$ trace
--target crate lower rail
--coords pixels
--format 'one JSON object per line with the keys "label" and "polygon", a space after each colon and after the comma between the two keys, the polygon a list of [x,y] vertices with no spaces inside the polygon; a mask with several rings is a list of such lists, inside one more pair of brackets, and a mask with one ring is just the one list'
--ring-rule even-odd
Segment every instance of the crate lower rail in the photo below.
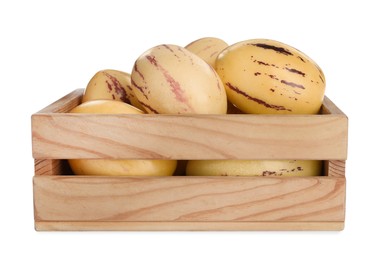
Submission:
{"label": "crate lower rail", "polygon": [[179,176],[157,177],[117,177],[61,175],[67,172],[67,164],[59,160],[43,160],[36,163],[36,175],[33,179],[34,187],[35,229],[40,230],[340,230],[344,228],[345,200],[345,178],[339,177],[344,171],[344,161],[330,161],[325,164],[325,176],[311,177],[228,177]]}
{"label": "crate lower rail", "polygon": [[[33,156],[35,160],[35,171],[33,182],[35,230],[209,230],[340,230],[344,229],[346,188],[345,169],[347,138],[347,117],[327,98],[320,115],[315,115],[315,123],[303,116],[289,117],[281,122],[278,117],[241,115],[230,119],[226,116],[194,117],[161,117],[162,120],[179,122],[178,128],[167,123],[159,124],[160,130],[143,127],[143,140],[150,143],[140,145],[139,149],[127,145],[129,140],[142,137],[133,130],[159,121],[160,117],[148,116],[146,120],[142,117],[113,116],[108,117],[92,115],[72,116],[65,113],[78,104],[82,94],[82,90],[77,90],[32,116],[33,144]],[[300,155],[305,159],[324,161],[324,176],[308,177],[265,177],[199,176],[139,177],[78,176],[72,175],[65,160],[70,154],[76,158],[91,158],[96,148],[107,143],[106,151],[100,154],[100,158],[116,158],[127,156],[136,160],[150,155],[150,159],[166,158],[172,150],[179,149],[178,159],[194,157],[209,159],[228,159],[231,154],[236,155],[231,159],[262,159],[255,156],[272,157]],[[247,140],[237,133],[227,138],[229,124],[234,128],[254,130]],[[127,136],[111,135],[108,130],[121,122],[121,126],[114,131],[127,131]],[[173,130],[180,131],[190,128],[196,130],[196,134],[189,135],[179,132],[173,136],[167,134]],[[199,143],[207,133],[224,142],[203,141]],[[230,154],[227,145],[234,144],[238,151]],[[197,149],[180,150],[184,142]],[[270,148],[257,153],[253,150],[266,145]],[[170,146],[160,149],[162,142],[169,140]],[[281,133],[282,141],[275,137],[274,133]],[[80,120],[89,124],[72,125]],[[93,121],[100,122],[97,128]],[[317,135],[309,138],[309,133]]]}
{"label": "crate lower rail", "polygon": [[319,177],[292,177],[288,178],[276,177],[187,177],[183,176],[163,177],[90,177],[68,176],[36,176],[34,179],[36,227],[41,230],[47,230],[52,227],[66,229],[86,229],[161,229],[173,230],[187,229],[191,230],[214,229],[224,230],[231,229],[310,229],[314,228],[339,229],[343,227],[345,195],[345,178],[323,176]]}

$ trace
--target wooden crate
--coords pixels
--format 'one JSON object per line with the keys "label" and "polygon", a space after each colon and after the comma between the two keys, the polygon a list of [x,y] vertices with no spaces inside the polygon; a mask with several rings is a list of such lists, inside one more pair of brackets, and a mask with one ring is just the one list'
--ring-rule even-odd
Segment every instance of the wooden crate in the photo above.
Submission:
{"label": "wooden crate", "polygon": [[[345,114],[326,97],[319,115],[143,115],[69,114],[65,113],[80,103],[83,90],[78,89],[38,112],[32,115],[32,143],[35,162],[35,174],[33,178],[35,228],[39,230],[340,230],[344,229],[345,209],[345,161],[347,157],[347,137],[348,121]],[[324,161],[324,176],[312,177],[217,177],[183,176],[157,177],[114,177],[74,176],[65,160],[72,158],[176,159],[180,160],[195,159],[307,159]]]}

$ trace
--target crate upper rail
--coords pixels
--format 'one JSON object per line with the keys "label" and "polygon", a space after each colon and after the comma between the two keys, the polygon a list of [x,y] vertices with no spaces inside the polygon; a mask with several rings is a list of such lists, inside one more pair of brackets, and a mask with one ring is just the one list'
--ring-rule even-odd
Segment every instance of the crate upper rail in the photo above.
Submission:
{"label": "crate upper rail", "polygon": [[108,158],[139,159],[300,159],[323,160],[345,160],[347,156],[347,138],[348,120],[344,113],[340,110],[326,97],[320,115],[249,115],[245,114],[223,115],[168,115],[86,114],[74,114],[66,113],[80,103],[83,90],[78,89],[38,112],[32,115],[32,130],[33,158],[38,159]]}

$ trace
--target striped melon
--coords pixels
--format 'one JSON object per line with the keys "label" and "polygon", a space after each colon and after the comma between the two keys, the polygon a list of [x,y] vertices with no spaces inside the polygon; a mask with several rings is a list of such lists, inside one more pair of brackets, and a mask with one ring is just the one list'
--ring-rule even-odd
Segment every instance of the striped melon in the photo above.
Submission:
{"label": "striped melon", "polygon": [[323,73],[319,66],[309,57],[295,48],[280,42],[272,40],[260,39],[254,39],[240,42],[239,42],[228,47],[220,53],[216,61],[216,70],[222,81],[226,89],[228,100],[245,113],[264,114],[314,114],[318,113],[322,103],[325,91],[325,78]]}

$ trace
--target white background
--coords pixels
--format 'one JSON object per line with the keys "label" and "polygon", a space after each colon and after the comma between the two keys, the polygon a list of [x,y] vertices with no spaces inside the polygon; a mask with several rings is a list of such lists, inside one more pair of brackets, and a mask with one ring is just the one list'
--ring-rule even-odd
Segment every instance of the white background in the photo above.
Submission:
{"label": "white background", "polygon": [[[363,259],[377,259],[376,237],[378,229],[376,208],[378,195],[376,159],[377,138],[376,115],[377,108],[378,46],[376,25],[378,21],[374,1],[268,1],[241,1],[237,0],[221,1],[109,1],[15,1],[0,1],[0,71],[1,139],[0,220],[1,230],[0,259],[19,259],[26,255],[38,259],[195,259],[239,259],[243,258],[260,259],[341,259],[347,257]],[[347,205],[345,230],[341,232],[35,232],[33,224],[33,209],[32,188],[33,164],[31,144],[30,115],[76,88],[84,88],[92,75],[100,69],[110,68],[130,72],[135,59],[148,48],[163,43],[183,45],[204,36],[214,36],[231,43],[252,38],[268,38],[281,41],[300,49],[316,61],[324,71],[327,81],[327,95],[349,116],[349,151],[347,165]]]}

